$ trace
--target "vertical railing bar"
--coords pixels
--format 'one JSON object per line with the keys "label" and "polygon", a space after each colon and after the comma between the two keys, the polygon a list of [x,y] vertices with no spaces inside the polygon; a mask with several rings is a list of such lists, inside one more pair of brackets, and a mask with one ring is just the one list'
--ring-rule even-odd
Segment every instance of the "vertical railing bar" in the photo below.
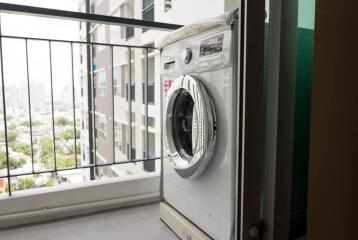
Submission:
{"label": "vertical railing bar", "polygon": [[75,165],[76,169],[78,167],[77,150],[77,137],[76,120],[75,103],[75,88],[74,73],[74,69],[73,52],[73,44],[71,41],[71,63],[72,81],[72,88],[73,106],[73,118],[74,130],[74,147],[75,161]]}
{"label": "vertical railing bar", "polygon": [[93,43],[91,43],[91,75],[92,99],[92,111],[93,133],[92,132],[93,140],[93,147],[95,148],[90,150],[93,151],[94,163],[95,166],[97,166],[97,158],[96,151],[97,153],[96,146],[96,133],[95,135],[96,129],[96,123],[95,116],[96,118],[95,111],[95,99],[96,95],[94,89],[94,67],[94,58],[93,54],[94,48]]}
{"label": "vertical railing bar", "polygon": [[55,132],[55,128],[54,113],[54,109],[53,90],[53,81],[52,62],[52,45],[51,41],[48,41],[49,47],[49,55],[50,73],[50,77],[51,95],[51,105],[52,121],[52,125],[53,143],[53,149],[54,169],[57,170],[56,151]]}
{"label": "vertical railing bar", "polygon": [[113,133],[112,131],[113,137],[112,136],[113,146],[113,160],[114,164],[116,162],[115,153],[115,121],[114,119],[115,115],[114,108],[115,110],[114,104],[115,96],[114,98],[115,91],[114,74],[114,53],[113,46],[111,46],[111,63],[112,81],[112,119],[112,127]]}
{"label": "vertical railing bar", "polygon": [[146,121],[145,125],[146,131],[146,151],[146,156],[145,156],[148,160],[149,156],[149,142],[148,125],[148,85],[148,76],[149,68],[148,70],[149,65],[148,60],[148,48],[146,48],[146,58],[145,56],[146,62],[145,83],[145,111]]}
{"label": "vertical railing bar", "polygon": [[5,146],[6,156],[7,171],[8,187],[8,192],[10,197],[12,195],[11,188],[10,168],[9,158],[8,143],[7,124],[6,111],[5,92],[5,83],[4,76],[3,57],[2,37],[1,26],[1,14],[0,17],[0,51],[1,71],[2,91],[3,112],[4,124]]}
{"label": "vertical railing bar", "polygon": [[132,157],[132,105],[131,100],[132,102],[131,95],[131,67],[132,69],[131,62],[131,47],[128,47],[128,53],[129,71],[129,79],[128,90],[129,112],[129,133],[129,153],[128,151],[129,156],[129,160],[131,161],[133,160]]}
{"label": "vertical railing bar", "polygon": [[31,102],[31,93],[30,86],[29,71],[29,67],[28,48],[28,41],[29,40],[25,39],[26,61],[27,81],[28,100],[29,116],[29,121],[30,139],[31,153],[32,169],[32,173],[34,173],[34,161],[33,144],[33,136],[32,125],[32,121]]}

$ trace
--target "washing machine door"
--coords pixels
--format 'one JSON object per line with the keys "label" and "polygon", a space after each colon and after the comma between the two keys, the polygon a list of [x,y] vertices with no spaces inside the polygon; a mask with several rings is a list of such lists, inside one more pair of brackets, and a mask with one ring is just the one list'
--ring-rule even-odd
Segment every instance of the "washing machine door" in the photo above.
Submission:
{"label": "washing machine door", "polygon": [[213,103],[204,86],[200,80],[188,75],[184,75],[176,79],[169,90],[167,97],[167,104],[165,121],[166,141],[169,158],[176,172],[183,178],[193,178],[198,177],[203,173],[211,159],[214,152],[216,135],[216,117]]}

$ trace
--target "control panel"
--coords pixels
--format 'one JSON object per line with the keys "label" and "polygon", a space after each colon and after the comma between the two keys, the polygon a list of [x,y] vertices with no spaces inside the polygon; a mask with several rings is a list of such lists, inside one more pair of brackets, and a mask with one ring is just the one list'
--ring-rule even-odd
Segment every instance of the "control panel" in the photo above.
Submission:
{"label": "control panel", "polygon": [[232,32],[229,28],[221,31],[205,32],[195,36],[180,40],[163,48],[162,53],[162,73],[184,74],[197,72],[198,73],[231,66],[231,52],[230,52],[232,37]]}
{"label": "control panel", "polygon": [[199,57],[203,57],[214,54],[219,53],[221,53],[223,48],[223,44],[224,34],[220,34],[220,35],[213,37],[212,37],[208,39],[202,40],[200,44],[200,48]]}

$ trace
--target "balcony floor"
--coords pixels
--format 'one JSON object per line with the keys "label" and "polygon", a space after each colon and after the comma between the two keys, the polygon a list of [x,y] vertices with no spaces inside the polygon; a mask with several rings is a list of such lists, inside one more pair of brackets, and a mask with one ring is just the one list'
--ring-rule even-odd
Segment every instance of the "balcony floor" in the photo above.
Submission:
{"label": "balcony floor", "polygon": [[29,226],[19,227],[8,230],[0,231],[0,239],[13,240],[101,240],[143,240],[176,240],[178,239],[165,224],[160,221],[159,214],[159,203],[154,204],[150,204],[137,207],[116,210],[66,219],[53,221]]}

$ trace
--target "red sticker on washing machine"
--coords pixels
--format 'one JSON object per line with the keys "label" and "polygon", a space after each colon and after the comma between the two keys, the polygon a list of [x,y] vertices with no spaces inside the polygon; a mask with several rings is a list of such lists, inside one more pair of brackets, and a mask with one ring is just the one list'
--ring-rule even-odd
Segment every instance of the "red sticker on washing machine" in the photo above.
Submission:
{"label": "red sticker on washing machine", "polygon": [[163,88],[166,93],[170,88],[173,82],[173,80],[167,79],[165,80],[164,81]]}

